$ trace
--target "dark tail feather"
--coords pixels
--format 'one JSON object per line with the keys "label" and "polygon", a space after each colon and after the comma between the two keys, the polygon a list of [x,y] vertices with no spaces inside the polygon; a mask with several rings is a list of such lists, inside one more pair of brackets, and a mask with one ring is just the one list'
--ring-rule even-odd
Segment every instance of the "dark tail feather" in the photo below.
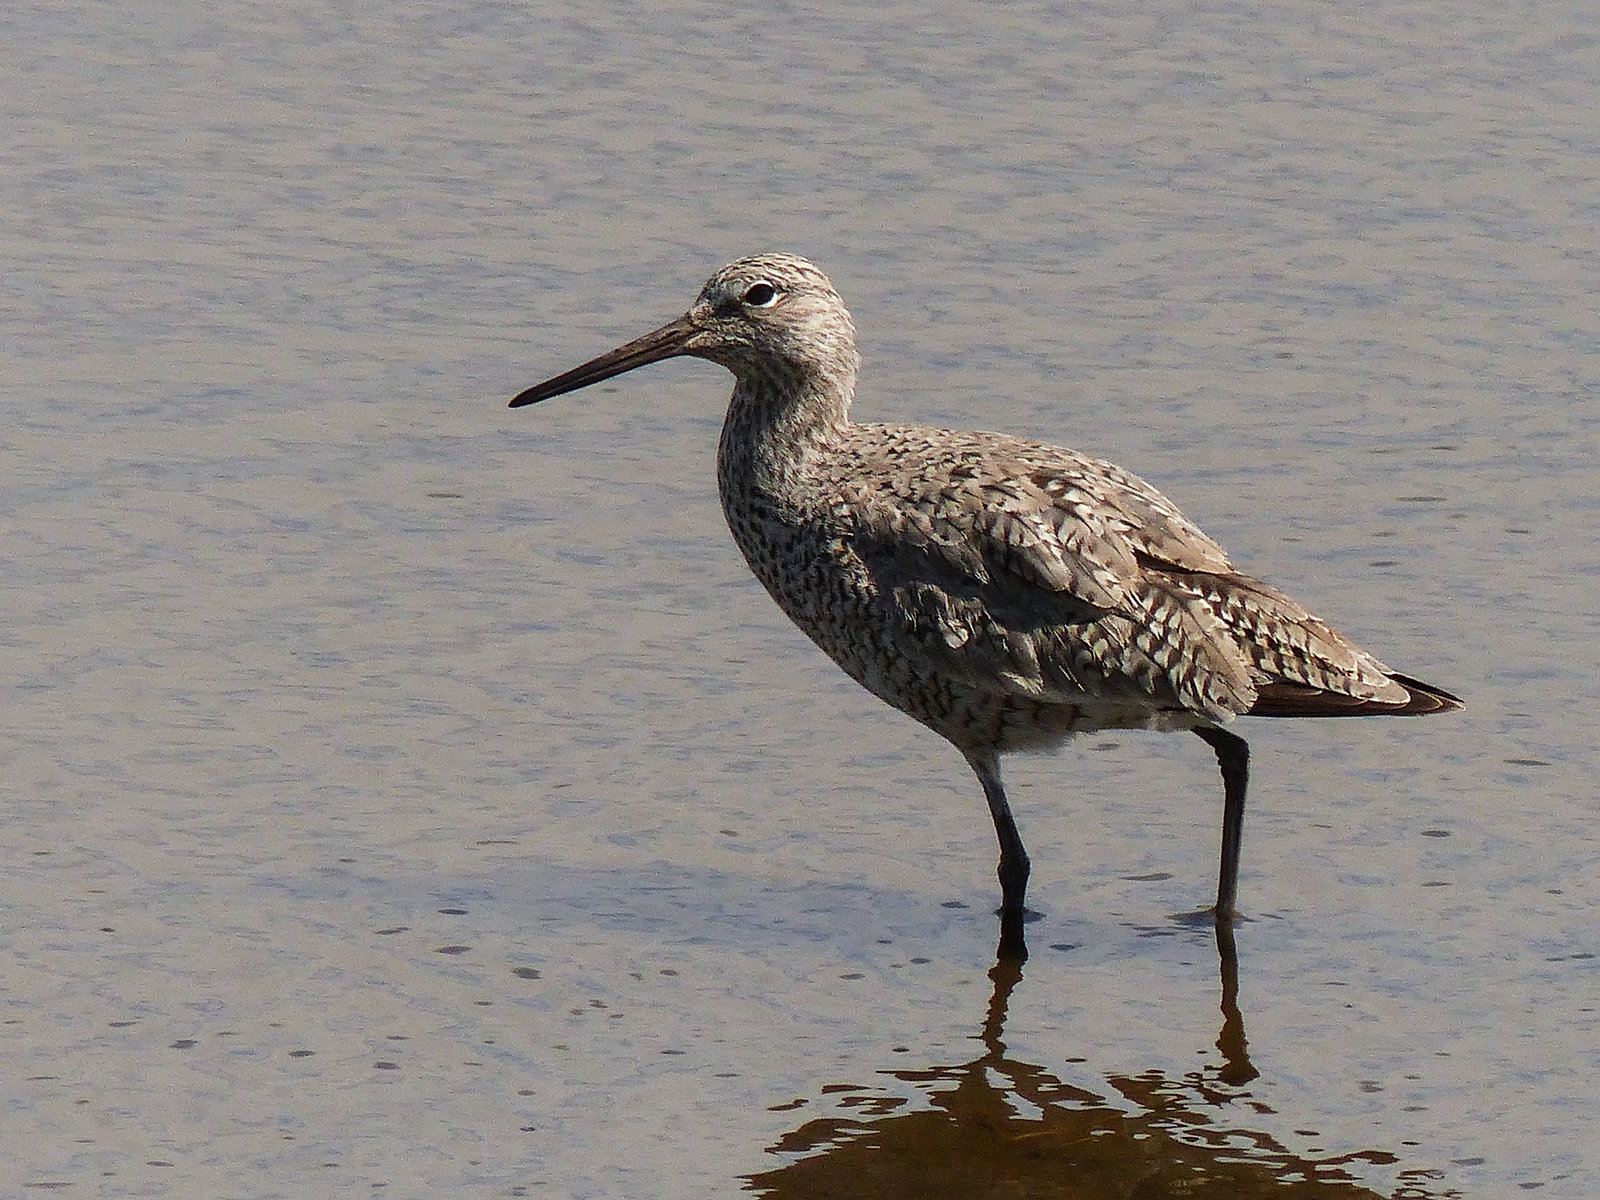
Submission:
{"label": "dark tail feather", "polygon": [[1392,673],[1390,677],[1411,691],[1411,699],[1408,704],[1395,711],[1393,715],[1421,715],[1434,712],[1461,710],[1465,707],[1464,701],[1456,695],[1408,676]]}
{"label": "dark tail feather", "polygon": [[1275,717],[1399,716],[1422,715],[1464,708],[1463,700],[1453,694],[1405,675],[1391,673],[1390,678],[1407,689],[1409,697],[1403,704],[1382,703],[1286,682],[1273,682],[1259,686],[1257,702],[1245,715]]}

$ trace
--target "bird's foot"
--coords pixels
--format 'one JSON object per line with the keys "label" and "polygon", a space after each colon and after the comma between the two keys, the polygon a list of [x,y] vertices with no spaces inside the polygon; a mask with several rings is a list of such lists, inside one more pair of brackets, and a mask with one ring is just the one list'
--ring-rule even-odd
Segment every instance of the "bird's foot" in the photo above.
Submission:
{"label": "bird's foot", "polygon": [[1025,940],[1024,925],[1041,918],[1043,914],[1026,908],[1003,907],[997,910],[1001,927],[997,958],[1020,963],[1026,960],[1028,956]]}
{"label": "bird's foot", "polygon": [[1220,910],[1214,905],[1190,911],[1176,914],[1171,919],[1177,924],[1191,929],[1234,928],[1248,920],[1235,909]]}

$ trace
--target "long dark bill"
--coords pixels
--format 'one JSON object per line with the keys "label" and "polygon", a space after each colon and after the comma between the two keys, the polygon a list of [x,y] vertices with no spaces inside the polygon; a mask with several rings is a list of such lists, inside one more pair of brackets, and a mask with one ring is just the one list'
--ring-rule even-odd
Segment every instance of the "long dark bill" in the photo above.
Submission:
{"label": "long dark bill", "polygon": [[697,331],[686,315],[677,320],[571,370],[523,391],[510,401],[509,407],[521,407],[574,391],[649,364],[688,353],[688,343]]}

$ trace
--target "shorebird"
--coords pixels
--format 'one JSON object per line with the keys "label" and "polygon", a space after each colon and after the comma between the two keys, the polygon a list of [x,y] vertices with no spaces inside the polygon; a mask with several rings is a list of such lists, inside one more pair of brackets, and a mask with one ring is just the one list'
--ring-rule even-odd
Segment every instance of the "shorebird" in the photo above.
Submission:
{"label": "shorebird", "polygon": [[515,396],[511,407],[533,404],[671,357],[694,356],[725,366],[736,379],[720,439],[716,478],[727,523],[750,568],[787,615],[856,682],[947,739],[964,755],[982,786],[998,836],[1002,956],[1021,957],[1029,861],[1001,781],[1001,754],[1054,747],[1075,734],[1108,729],[1191,730],[1214,749],[1225,789],[1216,921],[1233,921],[1248,773],[1248,743],[1227,728],[1238,716],[1313,717],[1425,714],[1462,707],[1456,695],[1388,669],[1288,596],[1233,568],[1225,552],[1151,485],[1106,460],[1010,435],[850,420],[860,362],[852,319],[830,280],[810,261],[784,253],[740,258],[713,274],[683,317]]}

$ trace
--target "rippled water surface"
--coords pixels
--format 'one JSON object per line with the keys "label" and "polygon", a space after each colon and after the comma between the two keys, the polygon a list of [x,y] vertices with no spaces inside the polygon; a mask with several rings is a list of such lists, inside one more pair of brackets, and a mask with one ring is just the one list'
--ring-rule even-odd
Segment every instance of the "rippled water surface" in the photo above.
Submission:
{"label": "rippled water surface", "polygon": [[[1600,167],[1594,14],[1583,4],[1084,4],[826,6],[134,3],[28,6],[7,17],[0,236],[0,542],[6,617],[0,625],[0,975],[3,1190],[105,1196],[903,1196],[1564,1196],[1600,1194],[1597,815]],[[1017,431],[1107,455],[1157,482],[1249,569],[1292,591],[1394,666],[1464,694],[1468,712],[1416,722],[1256,723],[1236,968],[1189,915],[1211,892],[1221,787],[1198,740],[1119,733],[1007,767],[1034,866],[1032,956],[1020,976],[993,969],[993,836],[974,781],[955,752],[839,675],[750,580],[720,521],[711,470],[727,375],[683,361],[518,413],[503,406],[516,390],[674,316],[722,261],[764,247],[805,252],[833,275],[863,333],[862,414]]]}

